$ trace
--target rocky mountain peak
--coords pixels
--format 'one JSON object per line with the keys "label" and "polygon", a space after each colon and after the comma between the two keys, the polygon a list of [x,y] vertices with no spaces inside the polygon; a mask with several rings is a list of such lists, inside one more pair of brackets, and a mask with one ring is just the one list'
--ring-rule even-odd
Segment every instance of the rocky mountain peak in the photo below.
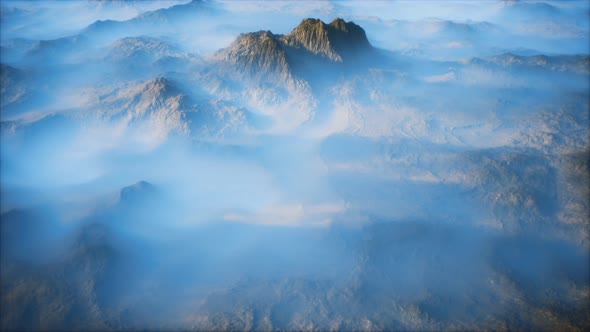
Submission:
{"label": "rocky mountain peak", "polygon": [[[329,25],[335,28],[335,29],[343,31],[348,32],[347,25],[347,24],[344,20],[340,18],[337,18],[333,20]],[[355,23],[350,22],[353,24]]]}
{"label": "rocky mountain peak", "polygon": [[367,54],[372,48],[363,29],[354,23],[338,18],[328,24],[318,19],[308,18],[303,20],[293,31],[286,35],[276,35],[269,31],[261,31],[242,34],[227,48],[218,53],[220,60],[228,62],[241,73],[257,77],[272,78],[288,82],[293,76],[291,70],[301,63],[309,63],[322,58],[334,62],[344,62]]}
{"label": "rocky mountain peak", "polygon": [[236,65],[239,70],[246,73],[259,75],[278,74],[282,79],[289,75],[289,70],[287,60],[287,56],[283,48],[274,34],[269,31],[259,31],[257,32],[242,34],[229,46],[229,51],[224,54],[224,59]]}
{"label": "rocky mountain peak", "polygon": [[305,19],[289,34],[284,38],[286,43],[291,46],[304,48],[312,53],[325,57],[334,61],[342,62],[345,58],[357,55],[371,48],[364,30],[353,22],[347,22],[340,18],[336,18],[329,25],[318,19]]}

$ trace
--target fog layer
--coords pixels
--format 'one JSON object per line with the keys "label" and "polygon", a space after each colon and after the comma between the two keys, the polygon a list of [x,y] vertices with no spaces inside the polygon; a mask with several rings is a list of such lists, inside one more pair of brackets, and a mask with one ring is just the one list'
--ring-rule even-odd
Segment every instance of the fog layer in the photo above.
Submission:
{"label": "fog layer", "polygon": [[1,8],[0,210],[1,214],[1,327],[7,330],[452,330],[585,330],[590,328],[590,206],[590,94],[589,3],[585,1],[407,1],[385,2],[311,1],[307,2],[203,1],[2,1]]}

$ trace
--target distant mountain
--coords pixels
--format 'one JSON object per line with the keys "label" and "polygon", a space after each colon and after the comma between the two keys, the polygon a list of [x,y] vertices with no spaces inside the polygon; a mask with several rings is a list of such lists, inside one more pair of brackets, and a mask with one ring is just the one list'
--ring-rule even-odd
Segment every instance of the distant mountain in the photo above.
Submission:
{"label": "distant mountain", "polygon": [[541,19],[550,19],[562,14],[561,10],[555,6],[544,2],[517,1],[513,0],[504,0],[499,3],[501,9],[500,14],[507,18],[521,17]]}
{"label": "distant mountain", "polygon": [[146,12],[130,20],[131,22],[152,24],[159,23],[173,24],[181,22],[184,20],[189,19],[194,15],[194,11],[207,12],[211,13],[213,9],[210,4],[202,0],[193,0],[185,4],[176,5],[166,8]]}
{"label": "distant mountain", "polygon": [[[157,27],[160,33],[167,31],[175,31],[188,24],[197,16],[214,13],[216,9],[210,3],[196,0],[187,3],[174,5],[170,7],[145,12],[133,18],[124,21],[108,20],[98,20],[89,25],[78,33],[60,38],[34,41],[30,41],[26,48],[26,54],[32,64],[42,60],[43,63],[61,63],[68,62],[74,55],[83,54],[91,48],[112,43],[118,39],[134,36],[143,36],[150,33]],[[4,45],[13,40],[3,41],[2,47],[8,51],[11,59],[23,51],[15,50],[17,45]],[[128,44],[133,40],[124,40],[120,41]],[[21,40],[19,44],[25,44]]]}
{"label": "distant mountain", "polygon": [[543,55],[521,56],[510,53],[506,53],[490,58],[490,61],[501,66],[511,66],[534,67],[541,68],[553,71],[562,71],[573,72],[581,74],[586,74],[590,73],[590,57],[583,55],[571,55],[551,56]]}
{"label": "distant mountain", "polygon": [[476,65],[508,67],[524,69],[539,69],[560,72],[566,72],[587,75],[590,71],[590,57],[586,55],[564,55],[550,56],[542,54],[532,55],[519,55],[508,52],[487,58],[474,58],[469,60],[470,63]]}
{"label": "distant mountain", "polygon": [[493,33],[498,33],[501,31],[499,27],[487,21],[478,21],[460,22],[435,18],[429,18],[416,21],[394,20],[383,21],[382,23],[393,28],[402,36],[409,40],[427,38],[436,38],[435,42],[446,41],[467,41],[476,42],[483,36],[488,36]]}
{"label": "distant mountain", "polygon": [[138,37],[127,37],[119,39],[109,46],[109,52],[106,58],[109,60],[133,62],[140,62],[140,64],[144,64],[146,62],[153,62],[167,56],[173,56],[181,53],[179,48],[171,44],[156,38],[144,36]]}
{"label": "distant mountain", "polygon": [[49,40],[41,40],[34,43],[26,55],[27,55],[29,61],[41,61],[45,63],[62,62],[66,62],[74,56],[83,52],[86,48],[91,47],[91,43],[87,37],[82,35],[76,35],[72,36]]}
{"label": "distant mountain", "polygon": [[157,26],[160,32],[187,23],[197,15],[213,14],[217,9],[213,7],[210,3],[199,0],[194,0],[187,3],[174,5],[170,7],[145,12],[131,19],[123,21],[107,20],[99,20],[91,24],[80,32],[81,34],[90,37],[107,38],[129,36],[138,34],[142,35]]}

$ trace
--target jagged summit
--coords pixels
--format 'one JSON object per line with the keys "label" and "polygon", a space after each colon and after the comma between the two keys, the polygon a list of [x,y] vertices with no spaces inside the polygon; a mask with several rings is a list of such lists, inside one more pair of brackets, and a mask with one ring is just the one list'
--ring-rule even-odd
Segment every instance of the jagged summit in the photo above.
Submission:
{"label": "jagged summit", "polygon": [[[342,31],[348,31],[347,26],[347,24],[343,19],[339,18],[335,18],[330,24],[330,26]],[[351,20],[350,24],[354,24]]]}
{"label": "jagged summit", "polygon": [[286,35],[277,35],[268,30],[242,34],[227,48],[221,51],[218,55],[222,60],[230,63],[241,72],[246,74],[269,77],[268,75],[272,75],[286,81],[291,76],[291,67],[314,59],[319,60],[326,59],[332,62],[343,63],[361,56],[366,56],[372,48],[367,38],[364,30],[353,22],[347,22],[340,18],[334,19],[331,23],[327,24],[318,19],[306,18],[296,28]]}
{"label": "jagged summit", "polygon": [[294,47],[301,47],[315,54],[340,62],[345,58],[357,55],[371,48],[364,30],[353,22],[346,22],[340,18],[336,18],[331,23],[327,24],[318,19],[305,19],[289,34],[284,36],[284,40],[287,45]]}
{"label": "jagged summit", "polygon": [[286,53],[277,37],[269,31],[259,31],[257,32],[242,34],[231,44],[228,51],[224,55],[224,59],[229,61],[236,65],[239,70],[248,74],[257,74],[262,75],[275,74],[283,78],[289,75],[289,68]]}

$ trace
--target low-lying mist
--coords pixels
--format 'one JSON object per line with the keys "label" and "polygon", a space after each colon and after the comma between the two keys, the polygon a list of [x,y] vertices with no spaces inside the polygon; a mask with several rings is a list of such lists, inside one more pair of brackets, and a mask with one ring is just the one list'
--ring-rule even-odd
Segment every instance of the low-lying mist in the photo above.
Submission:
{"label": "low-lying mist", "polygon": [[5,1],[1,3],[0,224],[1,329],[6,330],[453,330],[584,330],[590,328],[590,209],[590,99],[587,2],[522,1],[476,2],[392,2],[122,1],[50,2]]}

